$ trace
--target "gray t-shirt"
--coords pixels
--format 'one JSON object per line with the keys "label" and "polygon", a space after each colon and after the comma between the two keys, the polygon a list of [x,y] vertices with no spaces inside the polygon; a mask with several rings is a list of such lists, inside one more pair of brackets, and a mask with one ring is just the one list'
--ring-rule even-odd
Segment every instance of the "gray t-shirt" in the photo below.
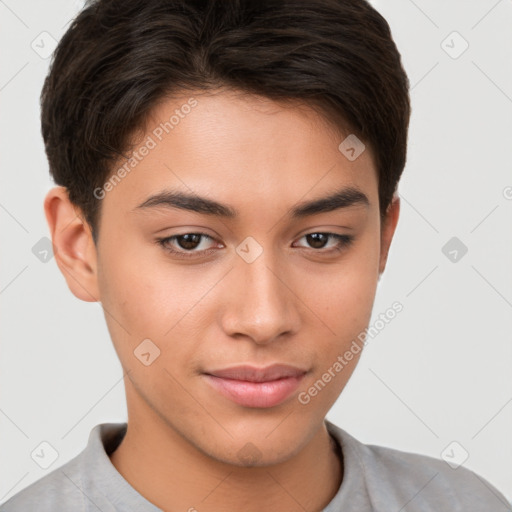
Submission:
{"label": "gray t-shirt", "polygon": [[[457,512],[512,512],[512,508],[503,495],[484,479],[462,466],[452,469],[445,461],[426,456],[362,443],[326,419],[327,430],[342,448],[344,471],[342,483],[335,496],[322,512]],[[91,431],[86,448],[71,460],[20,491],[0,507],[0,512],[99,512],[156,512],[161,511],[138,492],[124,479],[111,462],[107,454],[115,450],[126,433],[127,423],[104,423],[95,426]]]}

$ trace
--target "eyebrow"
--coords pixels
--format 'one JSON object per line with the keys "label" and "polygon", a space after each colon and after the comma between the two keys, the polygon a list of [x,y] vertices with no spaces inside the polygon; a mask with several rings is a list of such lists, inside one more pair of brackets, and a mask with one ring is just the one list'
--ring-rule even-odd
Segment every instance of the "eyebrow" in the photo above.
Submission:
{"label": "eyebrow", "polygon": [[[228,219],[233,219],[239,216],[239,211],[231,206],[195,194],[172,190],[164,190],[149,197],[136,207],[133,211],[147,210],[153,208],[166,208],[186,210],[202,214],[221,217]],[[321,213],[329,212],[352,206],[370,206],[370,202],[366,194],[356,187],[349,186],[341,189],[328,196],[296,204],[289,211],[288,216],[295,220]]]}

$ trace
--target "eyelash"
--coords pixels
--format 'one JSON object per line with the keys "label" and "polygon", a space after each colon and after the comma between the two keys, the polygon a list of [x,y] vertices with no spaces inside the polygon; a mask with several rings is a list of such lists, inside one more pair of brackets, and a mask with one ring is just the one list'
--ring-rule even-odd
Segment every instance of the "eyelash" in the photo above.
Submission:
{"label": "eyelash", "polygon": [[[170,242],[186,235],[197,235],[208,238],[213,240],[213,238],[205,233],[197,232],[192,232],[176,235],[155,240],[165,251],[183,259],[190,258],[194,258],[204,256],[208,256],[218,249],[208,249],[200,251],[190,251],[180,250],[180,251],[170,248],[167,244]],[[340,252],[349,247],[354,241],[355,237],[352,235],[343,235],[335,233],[325,232],[314,232],[303,235],[301,238],[314,234],[321,234],[338,240],[338,245],[327,250],[311,248],[312,252],[329,254],[334,251],[335,253]]]}

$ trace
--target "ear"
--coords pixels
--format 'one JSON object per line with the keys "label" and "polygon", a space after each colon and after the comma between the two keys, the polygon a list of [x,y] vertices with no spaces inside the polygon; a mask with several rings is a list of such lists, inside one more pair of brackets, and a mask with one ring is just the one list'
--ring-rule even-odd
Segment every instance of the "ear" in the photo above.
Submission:
{"label": "ear", "polygon": [[91,231],[80,210],[70,202],[66,187],[53,187],[47,194],[44,203],[44,209],[52,240],[55,260],[64,277],[71,292],[78,298],[84,301],[91,302],[99,301],[99,292],[97,280],[97,254]]}
{"label": "ear", "polygon": [[397,192],[395,192],[391,204],[387,207],[386,215],[381,227],[381,246],[379,270],[379,275],[382,274],[385,268],[392,239],[395,232],[398,221],[400,208],[400,198]]}

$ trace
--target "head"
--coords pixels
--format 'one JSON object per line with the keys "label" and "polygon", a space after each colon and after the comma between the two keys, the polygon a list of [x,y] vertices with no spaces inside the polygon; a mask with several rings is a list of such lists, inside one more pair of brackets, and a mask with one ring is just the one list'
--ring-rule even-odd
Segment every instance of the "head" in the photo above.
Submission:
{"label": "head", "polygon": [[[42,93],[42,130],[52,175],[57,185],[46,197],[45,210],[55,249],[55,258],[73,294],[84,301],[101,301],[111,338],[125,372],[129,422],[159,421],[197,449],[220,461],[244,465],[240,452],[250,442],[258,449],[258,465],[285,461],[309,442],[352,374],[361,350],[333,376],[332,367],[368,326],[380,274],[384,271],[399,212],[397,185],[405,164],[409,114],[408,82],[386,21],[364,0],[271,1],[109,0],[90,3],[76,18],[57,47]],[[243,364],[261,368],[276,363],[291,365],[302,372],[296,388],[280,402],[269,406],[242,404],[219,393],[209,376],[219,370]],[[312,399],[300,399],[330,368],[332,378]]]}

